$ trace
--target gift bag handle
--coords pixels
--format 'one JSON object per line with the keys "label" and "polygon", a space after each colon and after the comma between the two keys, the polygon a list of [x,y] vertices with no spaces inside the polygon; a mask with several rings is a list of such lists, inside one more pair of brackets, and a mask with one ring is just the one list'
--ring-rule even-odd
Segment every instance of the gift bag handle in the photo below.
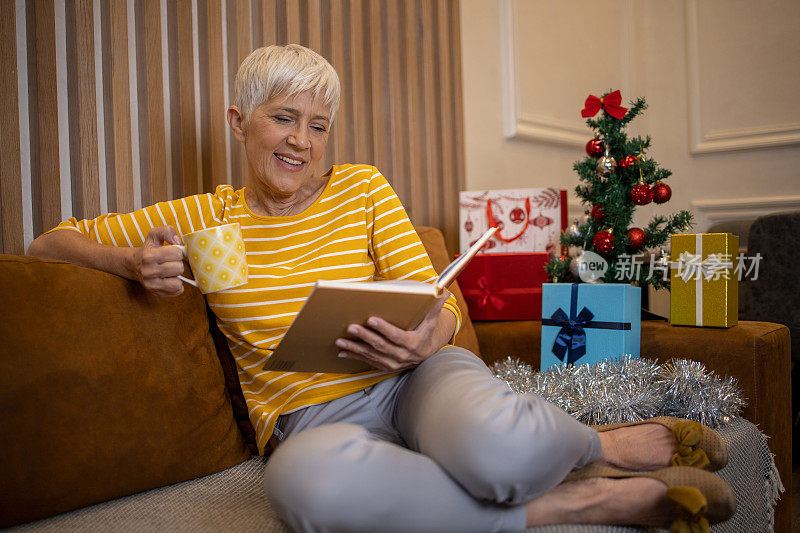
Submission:
{"label": "gift bag handle", "polygon": [[[525,232],[530,222],[530,213],[531,207],[530,202],[530,198],[526,196],[525,203],[526,219],[525,224],[520,232],[515,236],[510,238],[506,238],[501,235],[499,230],[493,235],[499,240],[505,243],[510,243],[520,238]],[[490,227],[498,227],[498,225],[492,211],[491,203],[491,199],[487,199],[486,210],[487,218]]]}

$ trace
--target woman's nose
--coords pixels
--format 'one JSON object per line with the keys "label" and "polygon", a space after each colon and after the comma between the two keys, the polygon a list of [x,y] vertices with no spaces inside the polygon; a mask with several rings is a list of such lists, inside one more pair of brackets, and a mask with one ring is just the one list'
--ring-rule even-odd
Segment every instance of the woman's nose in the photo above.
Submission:
{"label": "woman's nose", "polygon": [[301,128],[298,131],[290,135],[287,140],[290,144],[297,147],[302,149],[306,149],[310,147],[310,141],[308,136]]}

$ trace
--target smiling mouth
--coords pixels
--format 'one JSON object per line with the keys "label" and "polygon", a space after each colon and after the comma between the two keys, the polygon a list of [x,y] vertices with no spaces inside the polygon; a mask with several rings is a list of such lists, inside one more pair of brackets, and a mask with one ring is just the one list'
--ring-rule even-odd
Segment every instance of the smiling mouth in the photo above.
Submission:
{"label": "smiling mouth", "polygon": [[289,157],[277,154],[275,154],[276,157],[282,161],[294,166],[298,166],[303,164],[304,162],[305,161],[297,160],[293,159]]}

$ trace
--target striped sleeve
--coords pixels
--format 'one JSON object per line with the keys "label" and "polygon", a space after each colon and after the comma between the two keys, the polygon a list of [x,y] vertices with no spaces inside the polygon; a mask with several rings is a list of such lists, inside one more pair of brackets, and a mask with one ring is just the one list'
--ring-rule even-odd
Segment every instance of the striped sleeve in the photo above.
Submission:
{"label": "striped sleeve", "polygon": [[[423,245],[399,199],[386,179],[374,166],[367,193],[367,229],[369,241],[369,252],[376,266],[378,276],[384,279],[409,279],[433,284],[438,276]],[[459,332],[461,325],[461,316],[454,297],[451,293],[444,306],[455,315],[457,323],[455,333]]]}
{"label": "striped sleeve", "polygon": [[102,215],[94,219],[77,220],[73,217],[66,220],[48,232],[65,229],[76,230],[98,243],[122,247],[137,247],[141,246],[150,230],[156,227],[169,225],[174,227],[181,235],[208,227],[212,227],[220,224],[225,201],[232,194],[232,187],[228,185],[218,186],[214,194],[202,194],[160,203],[126,214],[111,213]]}

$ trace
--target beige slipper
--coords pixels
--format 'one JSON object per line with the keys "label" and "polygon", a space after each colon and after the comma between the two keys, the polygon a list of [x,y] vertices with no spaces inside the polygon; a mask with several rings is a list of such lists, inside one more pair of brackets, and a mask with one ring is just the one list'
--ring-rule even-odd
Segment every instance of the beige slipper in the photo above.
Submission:
{"label": "beige slipper", "polygon": [[659,480],[667,486],[666,496],[674,505],[669,522],[662,525],[673,533],[710,533],[710,525],[722,522],[729,519],[735,513],[737,505],[735,495],[726,481],[717,475],[697,468],[682,466],[674,466],[650,472],[630,471],[623,470],[597,463],[593,463],[581,469],[571,472],[563,481],[573,481],[601,477],[617,479],[643,477]]}
{"label": "beige slipper", "polygon": [[717,432],[695,421],[672,417],[657,417],[638,422],[594,426],[590,426],[598,432],[603,432],[625,427],[650,423],[656,423],[668,428],[672,431],[677,443],[677,451],[671,459],[671,465],[676,466],[690,466],[715,471],[724,467],[728,461],[728,451],[727,446]]}

